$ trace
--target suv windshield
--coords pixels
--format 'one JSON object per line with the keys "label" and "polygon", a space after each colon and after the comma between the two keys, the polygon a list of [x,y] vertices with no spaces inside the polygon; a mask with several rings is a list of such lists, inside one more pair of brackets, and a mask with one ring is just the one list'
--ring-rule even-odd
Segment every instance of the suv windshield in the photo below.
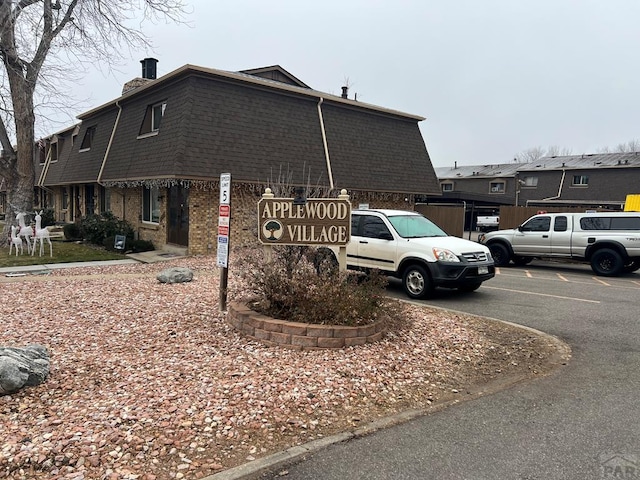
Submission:
{"label": "suv windshield", "polygon": [[449,236],[436,225],[426,218],[420,215],[399,215],[397,216],[389,216],[388,218],[390,222],[401,237],[408,238],[430,237]]}

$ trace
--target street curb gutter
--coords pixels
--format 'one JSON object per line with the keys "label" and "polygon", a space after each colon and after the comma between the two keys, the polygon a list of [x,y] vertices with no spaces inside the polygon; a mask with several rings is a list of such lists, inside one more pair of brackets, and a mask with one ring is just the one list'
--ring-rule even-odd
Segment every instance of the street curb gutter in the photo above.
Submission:
{"label": "street curb gutter", "polygon": [[378,430],[407,422],[419,417],[435,413],[452,405],[507,389],[526,380],[535,380],[554,373],[560,366],[566,365],[571,355],[571,350],[570,346],[557,337],[529,327],[510,322],[492,318],[430,306],[432,308],[497,322],[509,325],[535,334],[547,339],[555,348],[555,353],[549,357],[548,363],[551,368],[546,374],[533,378],[522,375],[514,375],[508,378],[499,379],[480,385],[470,385],[466,396],[448,399],[427,409],[421,409],[409,410],[376,420],[355,429],[333,435],[297,446],[286,449],[282,451],[223,471],[203,478],[200,480],[242,480],[257,479],[260,474],[275,470],[290,464],[304,456],[321,450],[331,445],[347,441],[373,433]]}

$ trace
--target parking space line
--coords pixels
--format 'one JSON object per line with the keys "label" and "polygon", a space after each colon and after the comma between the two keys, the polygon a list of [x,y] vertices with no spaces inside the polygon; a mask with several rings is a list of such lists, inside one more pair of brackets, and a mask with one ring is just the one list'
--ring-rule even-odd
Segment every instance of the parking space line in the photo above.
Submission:
{"label": "parking space line", "polygon": [[533,278],[533,276],[529,270],[524,270],[525,273],[528,278]]}
{"label": "parking space line", "polygon": [[483,284],[483,289],[490,289],[506,291],[517,293],[547,297],[576,301],[599,304],[601,303],[600,301],[588,299],[584,299],[575,297],[571,297],[540,293],[534,292],[524,291],[512,289],[488,286]]}
{"label": "parking space line", "polygon": [[640,286],[640,281],[632,280],[631,283],[633,283],[639,286]]}
{"label": "parking space line", "polygon": [[606,286],[611,286],[611,284],[604,281],[596,277],[592,277],[593,280],[595,280],[600,283]]}
{"label": "parking space line", "polygon": [[569,281],[567,278],[560,274],[556,274],[558,278],[566,282],[570,282]]}

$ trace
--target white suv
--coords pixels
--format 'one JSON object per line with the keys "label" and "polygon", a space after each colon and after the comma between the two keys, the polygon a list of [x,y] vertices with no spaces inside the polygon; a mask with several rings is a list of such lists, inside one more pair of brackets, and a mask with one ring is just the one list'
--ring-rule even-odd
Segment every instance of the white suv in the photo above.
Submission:
{"label": "white suv", "polygon": [[409,297],[418,299],[427,297],[435,287],[456,288],[466,291],[473,291],[479,288],[481,283],[495,276],[495,267],[489,250],[486,246],[457,237],[449,236],[435,224],[417,212],[396,210],[353,210],[351,220],[351,241],[346,245],[347,261],[347,268],[361,270],[378,269],[388,275],[402,279],[404,289]]}

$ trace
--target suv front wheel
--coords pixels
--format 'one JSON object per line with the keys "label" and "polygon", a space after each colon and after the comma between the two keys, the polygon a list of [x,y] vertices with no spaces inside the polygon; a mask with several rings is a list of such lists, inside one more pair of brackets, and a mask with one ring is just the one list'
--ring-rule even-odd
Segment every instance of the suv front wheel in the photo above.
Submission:
{"label": "suv front wheel", "polygon": [[405,270],[403,276],[403,287],[406,293],[410,298],[421,299],[428,297],[433,290],[433,286],[429,276],[425,268],[419,265],[410,265]]}

